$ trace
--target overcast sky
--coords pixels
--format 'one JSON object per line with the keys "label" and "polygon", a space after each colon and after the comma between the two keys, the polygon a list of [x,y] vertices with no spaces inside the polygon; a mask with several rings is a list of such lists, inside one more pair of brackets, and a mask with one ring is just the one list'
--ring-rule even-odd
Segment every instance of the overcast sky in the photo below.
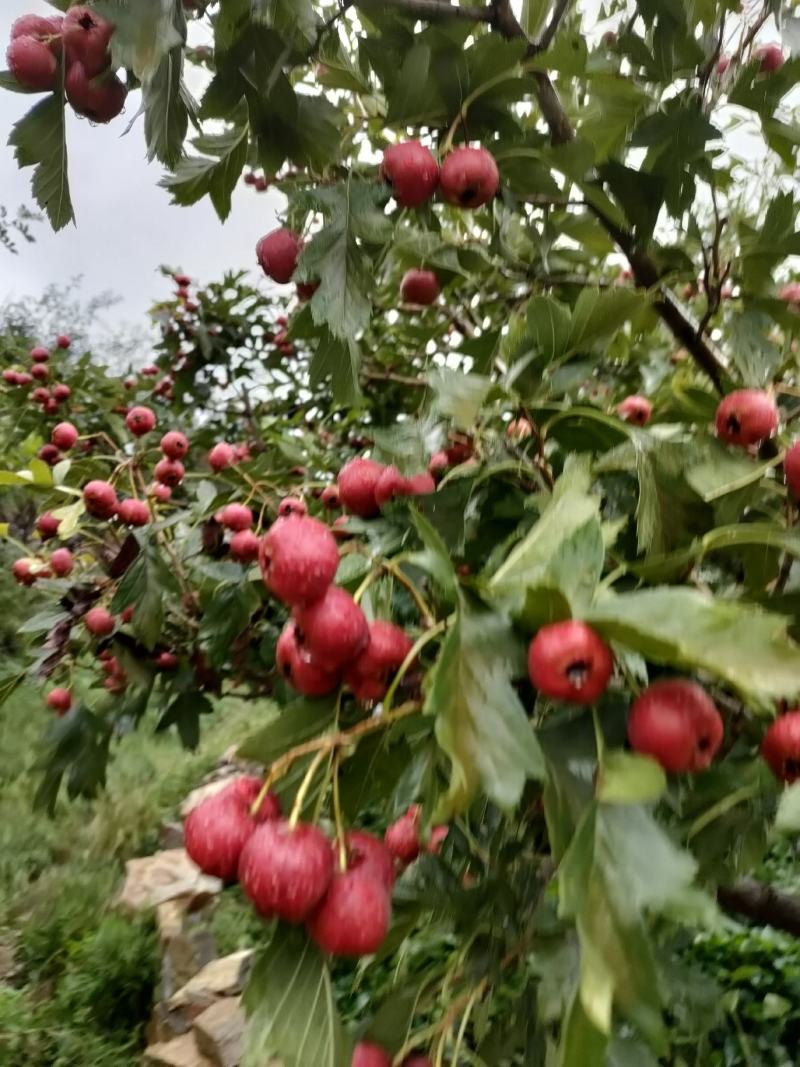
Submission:
{"label": "overcast sky", "polygon": [[[219,278],[224,270],[255,266],[255,241],[273,226],[282,198],[271,190],[261,195],[240,183],[234,194],[232,212],[224,225],[219,222],[207,197],[192,207],[174,207],[166,190],[157,187],[162,165],[146,161],[141,117],[126,136],[120,136],[139,105],[139,93],[130,96],[125,114],[107,126],[93,126],[66,110],[70,184],[77,223],[54,235],[46,222],[35,226],[36,243],[18,242],[19,254],[13,257],[0,248],[0,300],[40,291],[49,282],[67,282],[77,274],[84,275],[83,288],[88,295],[111,288],[124,298],[113,314],[140,323],[152,300],[165,297],[170,287],[157,271],[161,263],[179,268],[203,282]],[[29,190],[31,169],[19,170],[6,142],[12,126],[39,97],[0,91],[0,201],[13,214],[20,203],[34,207]],[[54,9],[40,0],[0,0],[0,47],[4,52],[14,18],[29,12],[53,14]]]}

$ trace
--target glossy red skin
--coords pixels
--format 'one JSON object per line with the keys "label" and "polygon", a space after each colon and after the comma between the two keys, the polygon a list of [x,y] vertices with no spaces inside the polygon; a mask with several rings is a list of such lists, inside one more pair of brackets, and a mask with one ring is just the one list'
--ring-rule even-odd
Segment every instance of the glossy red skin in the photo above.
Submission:
{"label": "glossy red skin", "polygon": [[439,183],[439,166],[430,150],[417,141],[412,140],[389,146],[384,152],[381,168],[381,177],[391,185],[394,198],[402,207],[416,207],[430,199],[435,192]]}
{"label": "glossy red skin", "polygon": [[774,73],[784,65],[785,59],[780,45],[773,43],[768,43],[753,50],[753,57],[759,61],[759,68],[761,73],[770,74]]}
{"label": "glossy red skin", "polygon": [[84,624],[89,632],[96,636],[107,636],[111,634],[115,627],[115,621],[114,617],[106,608],[100,607],[96,607],[89,610],[84,617]]}
{"label": "glossy red skin", "polygon": [[31,586],[37,581],[37,574],[31,570],[31,565],[29,560],[25,559],[18,559],[12,564],[11,571],[14,578],[20,585],[27,586]]}
{"label": "glossy red skin", "polygon": [[650,402],[647,398],[636,395],[632,395],[627,397],[618,405],[617,410],[618,415],[624,420],[635,425],[644,426],[649,422],[652,416],[652,406]]}
{"label": "glossy red skin", "polygon": [[246,563],[254,562],[258,558],[260,546],[260,538],[251,530],[242,530],[235,533],[231,538],[229,545],[230,556],[239,562]]}
{"label": "glossy red skin", "polygon": [[362,518],[369,518],[378,515],[380,510],[375,498],[375,492],[378,481],[384,469],[383,465],[366,458],[356,458],[347,463],[338,474],[337,483],[341,504],[354,514]]}
{"label": "glossy red skin", "polygon": [[155,660],[155,664],[158,670],[169,671],[176,669],[179,663],[178,657],[173,652],[165,651],[158,654]]}
{"label": "glossy red skin", "polygon": [[77,63],[81,64],[89,78],[95,77],[108,67],[110,59],[108,52],[109,43],[115,28],[113,24],[103,19],[86,5],[70,8],[64,17],[62,28],[64,48],[68,62],[72,67]]}
{"label": "glossy red skin", "polygon": [[344,872],[337,871],[321,904],[308,920],[307,929],[310,936],[321,949],[334,955],[356,958],[372,954],[379,948],[387,935],[391,919],[391,908],[388,893],[384,885],[367,870],[358,868]]}
{"label": "glossy red skin", "polygon": [[61,460],[61,453],[53,444],[45,444],[39,449],[37,454],[38,458],[50,465],[53,466]]}
{"label": "glossy red skin", "polygon": [[786,483],[791,493],[796,499],[800,499],[800,441],[795,441],[787,450],[784,460],[784,471]]}
{"label": "glossy red skin", "polygon": [[61,715],[66,714],[69,710],[72,704],[72,697],[70,691],[65,688],[58,687],[51,690],[47,695],[46,700],[47,706]]}
{"label": "glossy red skin", "polygon": [[53,397],[49,398],[43,406],[44,413],[50,415],[56,414],[58,410],[58,401]]}
{"label": "glossy red skin", "polygon": [[60,55],[62,50],[61,34],[63,25],[63,19],[61,15],[48,17],[32,14],[26,14],[16,19],[12,24],[10,35],[10,41],[20,37],[32,37],[39,41],[48,39],[48,46],[56,57]]}
{"label": "glossy red skin", "polygon": [[276,665],[283,676],[294,689],[306,696],[320,696],[332,692],[340,683],[340,673],[327,671],[317,665],[305,651],[301,649],[297,640],[295,621],[290,620],[283,629],[276,645]]}
{"label": "glossy red skin", "polygon": [[87,510],[94,518],[108,519],[116,513],[118,502],[114,487],[108,482],[97,480],[92,480],[83,489],[83,499]]}
{"label": "glossy red skin", "polygon": [[669,679],[654,683],[641,693],[631,707],[628,719],[628,738],[634,751],[653,757],[667,771],[673,773],[694,773],[706,769],[712,761],[723,739],[723,724],[716,706],[702,687],[688,679]]}
{"label": "glossy red skin", "polygon": [[126,499],[119,503],[117,510],[117,516],[122,523],[129,526],[140,527],[147,525],[150,520],[150,512],[146,502],[136,499]]}
{"label": "glossy red skin", "polygon": [[285,518],[292,515],[307,515],[307,507],[304,501],[297,497],[290,496],[283,499],[280,503],[278,509],[278,517]]}
{"label": "glossy red skin", "polygon": [[20,85],[32,91],[44,92],[54,90],[58,77],[58,63],[51,47],[32,36],[20,36],[10,41],[6,51],[6,60],[9,70]]}
{"label": "glossy red skin", "polygon": [[52,393],[53,399],[60,403],[68,399],[71,395],[71,388],[65,384],[59,383],[53,387]]}
{"label": "glossy red skin", "polygon": [[177,487],[183,479],[185,474],[185,469],[182,463],[178,460],[169,459],[165,457],[155,465],[153,473],[155,480],[171,488]]}
{"label": "glossy red skin", "polygon": [[391,679],[402,663],[412,647],[412,642],[402,629],[384,620],[375,620],[369,624],[369,641],[365,649],[345,670],[345,681],[359,701],[381,700],[385,695]]}
{"label": "glossy red skin", "polygon": [[448,202],[467,209],[474,209],[486,203],[494,197],[499,187],[499,172],[493,156],[486,149],[461,146],[450,152],[443,162],[440,174],[440,183],[443,196]]}
{"label": "glossy red skin", "polygon": [[47,540],[57,535],[60,524],[60,520],[54,516],[49,512],[45,512],[37,521],[36,528],[42,540]]}
{"label": "glossy red skin", "polygon": [[[595,702],[607,688],[613,669],[613,659],[610,649],[597,633],[583,622],[569,620],[541,627],[531,643],[528,656],[528,668],[531,681],[539,691],[552,698],[587,705]],[[576,676],[571,678],[568,673],[572,667]]]}
{"label": "glossy red skin", "polygon": [[405,495],[406,480],[401,474],[397,467],[392,465],[384,468],[375,486],[374,495],[375,502],[380,508],[397,496]]}
{"label": "glossy red skin", "polygon": [[392,889],[395,881],[395,873],[393,857],[383,840],[365,831],[351,830],[345,834],[348,870],[358,870],[367,871],[381,883],[389,893]]}
{"label": "glossy red skin", "polygon": [[148,492],[151,497],[162,503],[169,501],[171,497],[171,490],[169,486],[160,483],[156,483],[149,488]]}
{"label": "glossy red skin", "polygon": [[99,80],[92,80],[80,62],[74,62],[68,71],[65,80],[65,88],[67,99],[77,114],[81,115],[96,123],[107,124],[120,114],[124,108],[127,95],[127,88],[116,75],[109,75]]}
{"label": "glossy red skin", "polygon": [[440,294],[441,290],[437,276],[433,271],[421,269],[410,269],[404,275],[401,282],[401,298],[408,303],[420,306],[428,306],[433,304]]}
{"label": "glossy red skin", "polygon": [[332,584],[321,598],[307,605],[294,607],[293,616],[295,620],[298,643],[321,668],[333,672],[342,668],[361,653],[369,641],[369,627],[363,612],[347,591]]}
{"label": "glossy red skin", "polygon": [[33,379],[40,381],[46,381],[49,377],[49,369],[44,363],[37,363],[32,366],[30,374]]}
{"label": "glossy red skin", "polygon": [[68,548],[58,548],[50,556],[49,564],[54,574],[58,577],[63,577],[67,576],[72,572],[74,565],[74,560],[72,554]]}
{"label": "glossy red skin", "polygon": [[126,417],[126,424],[130,432],[136,436],[141,436],[152,431],[156,425],[156,417],[154,412],[150,409],[144,406],[136,406],[130,409]]}
{"label": "glossy red skin", "polygon": [[303,243],[299,235],[284,226],[272,231],[260,239],[256,247],[257,260],[267,276],[281,284],[289,283],[294,273]]}
{"label": "glossy red skin", "polygon": [[62,334],[57,337],[56,344],[58,348],[63,350],[68,349],[71,345],[71,339],[68,335]]}
{"label": "glossy red skin", "polygon": [[31,384],[32,380],[32,376],[27,372],[18,372],[16,376],[16,384],[22,386],[27,386]]}
{"label": "glossy red skin", "polygon": [[236,459],[234,447],[224,442],[221,442],[211,448],[208,454],[208,458],[209,464],[214,471],[218,472],[232,465]]}
{"label": "glossy red skin", "polygon": [[409,864],[417,859],[422,849],[419,833],[419,826],[421,811],[419,805],[412,805],[408,810],[386,829],[384,840],[387,848],[392,855],[403,864]]}
{"label": "glossy red skin", "polygon": [[262,540],[259,561],[264,583],[273,594],[285,603],[295,605],[307,603],[321,598],[332,582],[339,564],[339,556],[335,540],[329,529],[321,522],[308,516],[292,516],[276,521]]}
{"label": "glossy red skin", "polygon": [[268,791],[264,796],[257,813],[253,815],[251,809],[260,794],[264,784],[263,780],[253,775],[238,775],[231,779],[219,795],[232,796],[246,806],[257,824],[279,818],[281,814],[281,808],[279,799],[275,793]]}
{"label": "glossy red skin", "polygon": [[794,709],[778,717],[769,727],[764,737],[761,748],[761,754],[777,778],[785,783],[791,783],[800,779],[800,709]]}
{"label": "glossy red skin", "polygon": [[370,1042],[359,1042],[355,1047],[351,1063],[351,1067],[392,1067],[392,1058],[382,1047]]}
{"label": "glossy red skin", "polygon": [[215,876],[226,882],[235,881],[242,851],[256,829],[256,824],[249,814],[248,805],[236,797],[224,791],[202,801],[189,814],[184,823],[185,848],[190,858],[204,873]]}
{"label": "glossy red skin", "polygon": [[17,381],[18,372],[11,368],[9,368],[3,371],[3,379],[8,383],[14,385],[18,384]]}
{"label": "glossy red skin", "polygon": [[252,511],[248,506],[237,503],[231,503],[222,508],[217,517],[219,522],[227,528],[236,532],[248,530],[253,526],[254,519]]}
{"label": "glossy red skin", "polygon": [[175,430],[166,432],[162,437],[160,443],[160,447],[162,452],[166,458],[181,460],[186,456],[189,450],[189,444],[188,440],[184,434]]}
{"label": "glossy red skin", "polygon": [[734,391],[723,398],[716,411],[715,422],[717,436],[726,443],[742,447],[746,447],[757,444],[773,435],[777,429],[779,420],[778,410],[773,398],[763,390],[753,389],[744,389]]}
{"label": "glossy red skin", "polygon": [[293,830],[285,820],[275,820],[260,827],[245,846],[239,864],[239,879],[246,894],[263,917],[274,917],[292,923],[302,923],[321,902],[331,882],[334,870],[334,857],[330,841],[317,826],[299,823]]}
{"label": "glossy red skin", "polygon": [[45,405],[50,399],[51,395],[49,390],[45,387],[38,387],[33,389],[30,395],[33,402]]}
{"label": "glossy red skin", "polygon": [[324,507],[333,510],[340,508],[340,496],[337,486],[329,485],[324,488],[320,496],[320,500]]}
{"label": "glossy red skin", "polygon": [[36,346],[30,352],[30,357],[33,363],[44,363],[48,361],[50,357],[49,350],[40,346]]}

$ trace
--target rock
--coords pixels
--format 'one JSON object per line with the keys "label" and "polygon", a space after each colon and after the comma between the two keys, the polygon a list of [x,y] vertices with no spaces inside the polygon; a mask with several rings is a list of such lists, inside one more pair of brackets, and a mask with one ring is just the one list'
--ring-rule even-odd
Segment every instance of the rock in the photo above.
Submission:
{"label": "rock", "polygon": [[167,1006],[171,1011],[181,1008],[196,1008],[202,1010],[222,998],[234,997],[241,993],[247,980],[252,964],[253,950],[243,950],[210,962],[169,999]]}
{"label": "rock", "polygon": [[144,1064],[148,1067],[215,1067],[214,1062],[208,1058],[198,1049],[194,1033],[187,1034],[169,1041],[149,1046],[144,1052]]}
{"label": "rock", "polygon": [[160,941],[166,942],[182,934],[184,921],[188,911],[189,897],[179,897],[172,900],[166,901],[156,906],[156,920]]}
{"label": "rock", "polygon": [[198,1048],[218,1067],[239,1067],[244,1051],[245,1015],[238,998],[226,997],[211,1005],[194,1020],[193,1027]]}
{"label": "rock", "polygon": [[187,897],[189,910],[194,908],[221,892],[223,884],[219,879],[203,874],[192,862],[183,848],[159,851],[152,856],[129,860],[126,864],[126,879],[118,901],[120,907],[130,911],[144,910],[179,897]]}
{"label": "rock", "polygon": [[[214,961],[216,953],[215,941],[212,933],[204,923],[192,923],[191,916],[182,931],[165,943],[162,966],[160,993],[162,999],[169,1000],[189,982]],[[184,1027],[177,1032],[183,1032]]]}

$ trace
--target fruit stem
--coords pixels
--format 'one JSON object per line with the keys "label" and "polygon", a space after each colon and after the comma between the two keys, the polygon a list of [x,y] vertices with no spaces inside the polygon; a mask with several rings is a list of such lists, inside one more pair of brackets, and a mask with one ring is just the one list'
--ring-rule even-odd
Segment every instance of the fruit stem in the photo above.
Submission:
{"label": "fruit stem", "polygon": [[341,809],[339,785],[339,753],[337,752],[333,760],[332,791],[333,807],[338,849],[338,855],[340,868],[343,872],[347,870],[347,854],[343,819]]}
{"label": "fruit stem", "polygon": [[395,563],[389,560],[384,560],[381,565],[393,578],[406,588],[413,599],[420,613],[423,626],[428,630],[434,625],[435,617],[426,601],[419,592],[414,584]]}
{"label": "fruit stem", "polygon": [[312,759],[296,795],[289,819],[289,825],[290,829],[294,829],[297,825],[300,819],[304,803],[316,772],[322,761],[326,758],[327,754],[326,749],[320,749]]}
{"label": "fruit stem", "polygon": [[446,629],[449,620],[445,619],[439,622],[420,636],[410,650],[397,672],[383,700],[383,716],[387,717],[390,713],[394,696],[400,682],[410,666],[414,662],[422,648]]}

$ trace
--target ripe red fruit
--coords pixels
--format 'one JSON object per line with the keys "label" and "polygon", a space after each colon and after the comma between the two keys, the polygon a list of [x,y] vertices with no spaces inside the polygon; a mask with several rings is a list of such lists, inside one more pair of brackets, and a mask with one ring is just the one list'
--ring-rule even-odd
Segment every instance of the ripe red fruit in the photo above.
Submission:
{"label": "ripe red fruit", "polygon": [[292,516],[276,521],[262,540],[259,560],[264,584],[279,599],[288,604],[301,604],[321,598],[332,582],[339,564],[338,550],[332,534],[324,524],[309,516]]}
{"label": "ripe red fruit", "polygon": [[113,486],[108,482],[100,480],[92,480],[84,487],[83,494],[84,503],[89,514],[96,518],[107,519],[113,516],[116,512],[118,503],[116,493]]}
{"label": "ripe red fruit", "polygon": [[786,482],[790,492],[795,498],[800,499],[800,441],[796,441],[788,448],[784,458],[784,471]]}
{"label": "ripe red fruit", "polygon": [[191,277],[184,273],[175,273],[173,278],[177,286],[181,288],[185,288],[191,286]]}
{"label": "ripe red fruit", "polygon": [[348,462],[339,472],[337,483],[341,503],[350,511],[363,518],[373,517],[379,513],[379,507],[375,498],[375,492],[378,481],[385,467],[373,460],[364,458],[357,458]]}
{"label": "ripe red fruit", "polygon": [[450,203],[464,208],[473,209],[481,206],[494,197],[499,186],[499,172],[493,156],[484,147],[474,148],[462,146],[450,152],[443,163],[440,174],[440,183],[443,196]]}
{"label": "ripe red fruit", "polygon": [[401,297],[408,303],[420,306],[429,306],[435,302],[441,291],[437,276],[433,271],[420,269],[410,269],[405,274],[401,282]]}
{"label": "ripe red fruit", "polygon": [[54,574],[58,577],[64,577],[68,575],[72,572],[74,566],[74,562],[72,554],[68,548],[57,548],[50,556],[49,564]]}
{"label": "ripe red fruit", "polygon": [[30,385],[32,381],[32,377],[30,373],[24,371],[22,372],[17,372],[16,377],[16,384],[22,386],[26,386]]}
{"label": "ripe red fruit", "polygon": [[117,509],[117,516],[122,523],[129,526],[138,527],[147,525],[150,520],[150,511],[145,501],[131,498],[120,502]]}
{"label": "ripe red fruit", "polygon": [[54,398],[49,398],[43,406],[44,413],[48,415],[53,415],[57,413],[58,409],[58,401]]}
{"label": "ripe red fruit", "polygon": [[340,507],[340,500],[339,491],[337,487],[333,485],[328,485],[321,491],[320,500],[324,507],[333,510]]}
{"label": "ripe red fruit", "polygon": [[331,585],[322,597],[308,605],[295,607],[293,614],[296,622],[298,643],[310,656],[313,661],[325,670],[336,671],[359,655],[369,642],[369,627],[363,612],[347,591],[339,587]]}
{"label": "ripe red fruit", "polygon": [[581,704],[590,704],[597,700],[607,688],[613,669],[612,655],[609,648],[596,632],[583,622],[570,620],[544,626],[540,629],[531,643],[528,656],[528,668],[531,681],[536,688],[549,697]]}
{"label": "ripe red fruit", "polygon": [[310,936],[322,950],[338,956],[359,957],[374,953],[383,942],[388,931],[391,918],[391,909],[387,888],[365,867],[342,872],[337,871],[321,904],[308,920],[307,929]]}
{"label": "ripe red fruit", "polygon": [[53,387],[52,394],[54,400],[60,403],[68,399],[71,395],[71,388],[63,383],[58,383]]}
{"label": "ripe red fruit", "polygon": [[644,426],[649,422],[652,415],[652,404],[644,397],[636,395],[632,395],[625,398],[617,407],[617,412],[622,419],[630,423],[640,426]]}
{"label": "ripe red fruit", "polygon": [[344,679],[358,701],[381,700],[385,695],[391,678],[401,665],[411,649],[412,643],[403,630],[389,622],[376,620],[369,624],[369,640],[367,646],[355,660],[346,667]]}
{"label": "ripe red fruit", "polygon": [[800,304],[800,282],[792,282],[784,285],[779,288],[777,294],[778,298],[790,304]]}
{"label": "ripe red fruit", "polygon": [[6,60],[10,71],[18,83],[29,90],[41,92],[50,91],[55,87],[58,75],[58,62],[51,49],[44,43],[31,36],[19,36],[10,41],[6,53]]}
{"label": "ripe red fruit", "polygon": [[357,869],[367,871],[391,892],[395,881],[395,869],[393,857],[382,839],[365,831],[357,830],[349,830],[345,835],[348,871]]}
{"label": "ripe red fruit", "polygon": [[12,24],[10,35],[10,40],[22,37],[31,37],[47,43],[55,55],[59,55],[61,51],[61,36],[63,21],[62,15],[46,17],[33,14],[26,14],[16,19]]}
{"label": "ripe red fruit", "polygon": [[4,380],[8,383],[12,385],[16,385],[17,383],[18,372],[12,368],[4,369],[2,376]]}
{"label": "ripe red fruit", "polygon": [[448,455],[446,451],[442,450],[433,454],[430,459],[428,465],[428,471],[434,478],[439,477],[448,469],[450,464]]}
{"label": "ripe red fruit", "polygon": [[657,682],[648,687],[633,703],[628,718],[628,737],[633,750],[655,758],[665,770],[674,773],[692,773],[708,768],[720,746],[723,736],[723,724],[716,706],[702,687],[688,679],[670,679]]}
{"label": "ripe red fruit", "polygon": [[278,515],[281,519],[292,515],[299,516],[307,515],[307,507],[304,501],[297,497],[290,496],[282,499],[278,508]]}
{"label": "ripe red fruit", "polygon": [[753,57],[759,61],[759,69],[761,73],[770,74],[774,73],[783,66],[785,59],[780,45],[776,43],[770,43],[757,47],[753,52]]}
{"label": "ripe red fruit", "polygon": [[414,1054],[404,1059],[402,1067],[433,1067],[432,1062],[428,1056],[420,1054]]}
{"label": "ripe red fruit", "polygon": [[236,459],[235,452],[233,446],[223,442],[221,442],[212,447],[208,454],[208,461],[213,471],[218,472],[232,465]]}
{"label": "ripe red fruit", "polygon": [[419,805],[412,805],[406,812],[387,828],[384,839],[388,851],[403,864],[409,864],[419,857],[422,847],[419,835],[419,826],[421,810]]}
{"label": "ripe red fruit", "polygon": [[204,873],[218,877],[227,882],[235,881],[242,851],[258,826],[249,811],[249,802],[225,790],[204,800],[189,813],[184,823],[185,846],[188,854],[193,861]]}
{"label": "ripe red fruit", "polygon": [[62,457],[58,448],[51,444],[46,444],[41,446],[37,453],[38,458],[51,466],[53,466],[60,461]]}
{"label": "ripe red fruit", "polygon": [[222,525],[234,531],[242,531],[250,529],[253,525],[254,519],[252,511],[248,506],[238,503],[231,503],[222,508],[217,514],[216,518]]}
{"label": "ripe red fruit", "polygon": [[156,424],[156,417],[154,412],[150,409],[144,406],[135,406],[128,411],[126,418],[126,424],[130,432],[136,436],[141,436],[153,430]]}
{"label": "ripe red fruit", "polygon": [[295,270],[303,243],[299,235],[284,226],[270,232],[259,240],[256,247],[257,259],[265,274],[276,282],[284,284],[290,281]]}
{"label": "ripe red fruit", "polygon": [[152,377],[159,375],[159,369],[156,365],[150,364],[152,365],[147,365],[141,369],[141,373],[143,376]]}
{"label": "ripe red fruit", "polygon": [[241,530],[233,535],[229,544],[229,551],[232,558],[243,563],[253,562],[258,558],[260,546],[260,538],[251,530]]}
{"label": "ripe red fruit", "polygon": [[352,1060],[351,1067],[392,1067],[392,1057],[382,1048],[374,1043],[361,1041],[355,1046]]}
{"label": "ripe red fruit", "polygon": [[774,399],[765,391],[757,389],[744,389],[734,391],[723,398],[717,408],[715,419],[717,436],[725,442],[743,447],[754,445],[772,436],[778,427],[779,415]]}
{"label": "ripe red fruit", "polygon": [[30,374],[33,379],[40,381],[46,381],[49,377],[49,369],[44,363],[37,363],[32,366]]}
{"label": "ripe red fruit", "polygon": [[162,503],[169,501],[171,497],[171,490],[169,486],[159,483],[153,483],[148,489],[148,495]]}
{"label": "ripe red fruit", "polygon": [[90,77],[80,62],[74,62],[68,71],[65,80],[66,97],[76,113],[85,117],[96,123],[106,124],[122,113],[127,95],[127,86],[113,73],[99,80]]}
{"label": "ripe red fruit", "polygon": [[115,620],[113,615],[104,607],[96,607],[89,610],[84,617],[84,623],[89,632],[96,636],[108,636],[113,632],[115,625]]}
{"label": "ripe red fruit", "polygon": [[296,292],[299,301],[306,302],[311,299],[321,283],[317,279],[317,281],[305,282],[298,282],[296,285]]}
{"label": "ripe red fruit", "polygon": [[11,571],[14,578],[19,584],[26,586],[31,586],[36,582],[38,575],[32,568],[30,559],[18,559],[12,564]]}
{"label": "ripe red fruit", "polygon": [[68,335],[62,334],[57,337],[56,346],[60,349],[68,349],[71,345],[71,339]]}
{"label": "ripe red fruit", "polygon": [[76,63],[81,65],[90,79],[107,69],[109,63],[108,47],[115,28],[113,24],[100,17],[89,6],[82,5],[69,9],[63,20],[63,40],[66,57],[72,69]]}
{"label": "ripe red fruit", "polygon": [[35,346],[29,353],[31,361],[34,363],[45,363],[49,361],[50,353],[48,349],[41,346]]}
{"label": "ripe red fruit", "polygon": [[158,654],[155,659],[155,665],[158,670],[167,671],[175,670],[178,666],[179,662],[178,656],[174,653],[169,651],[163,651]]}
{"label": "ripe red fruit", "polygon": [[63,422],[56,425],[51,432],[51,443],[63,451],[68,451],[74,446],[78,439],[78,432],[75,426],[69,422]]}
{"label": "ripe red fruit", "polygon": [[239,878],[245,893],[264,917],[274,917],[293,924],[303,922],[324,897],[333,877],[334,857],[330,840],[314,825],[300,824],[293,828],[285,820],[276,820],[260,826],[243,849],[239,865]]}
{"label": "ripe red fruit", "polygon": [[134,607],[130,605],[122,611],[120,615],[121,621],[125,624],[129,624],[132,620],[134,613]]}
{"label": "ripe red fruit", "polygon": [[764,737],[761,748],[762,756],[778,779],[784,782],[791,783],[800,778],[800,710],[796,709],[779,716],[770,726]]}
{"label": "ripe red fruit", "polygon": [[338,687],[340,680],[338,672],[326,671],[315,663],[308,654],[298,643],[295,623],[290,620],[283,629],[276,645],[276,664],[281,674],[294,689],[306,696],[320,696],[331,692]]}
{"label": "ripe red fruit", "polygon": [[165,457],[156,464],[154,468],[153,475],[156,481],[171,488],[178,486],[183,479],[185,474],[185,469],[183,464],[178,460],[169,459]]}
{"label": "ripe red fruit", "polygon": [[394,198],[402,207],[416,207],[432,197],[439,183],[439,167],[431,151],[417,141],[409,141],[387,147],[385,151],[380,171],[382,178],[391,185]]}
{"label": "ripe red fruit", "polygon": [[45,512],[37,521],[36,528],[42,540],[47,540],[55,536],[58,532],[61,521],[54,516],[49,512]]}
{"label": "ripe red fruit", "polygon": [[56,687],[47,694],[46,701],[48,707],[62,715],[69,711],[72,704],[72,696],[68,689],[60,687]]}
{"label": "ripe red fruit", "polygon": [[172,430],[164,434],[160,442],[161,452],[169,459],[175,459],[182,460],[187,454],[189,450],[189,443],[187,438],[182,432]]}
{"label": "ripe red fruit", "polygon": [[720,76],[724,74],[729,68],[731,61],[731,57],[727,55],[721,55],[717,61],[715,68],[715,73]]}

